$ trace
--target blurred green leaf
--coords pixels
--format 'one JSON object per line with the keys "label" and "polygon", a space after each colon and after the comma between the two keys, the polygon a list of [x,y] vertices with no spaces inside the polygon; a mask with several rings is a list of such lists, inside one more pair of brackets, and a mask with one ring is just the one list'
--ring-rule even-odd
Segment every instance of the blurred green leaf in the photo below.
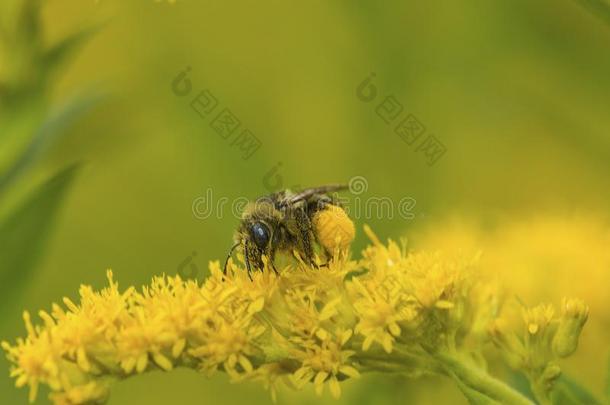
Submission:
{"label": "blurred green leaf", "polygon": [[34,136],[33,140],[22,154],[6,172],[0,175],[0,197],[7,191],[9,186],[25,173],[25,172],[36,160],[42,150],[58,139],[60,135],[66,133],[66,129],[82,116],[89,111],[100,101],[102,97],[98,95],[94,96],[89,95],[76,98],[68,102],[55,113],[51,115],[40,127]]}
{"label": "blurred green leaf", "polygon": [[40,18],[41,4],[41,0],[25,0],[22,5],[20,12],[17,18],[17,22],[16,26],[19,31],[20,39],[28,43],[38,42],[41,36],[41,23]]}
{"label": "blurred green leaf", "polygon": [[[52,229],[62,202],[78,170],[79,165],[72,165],[59,172],[36,189],[19,208],[0,223],[0,295],[5,303],[13,302],[31,275],[44,249],[47,238]],[[10,305],[5,304],[0,307],[0,319],[5,319],[7,312],[11,310]]]}
{"label": "blurred green leaf", "polygon": [[57,68],[78,50],[88,40],[101,29],[101,26],[96,26],[73,33],[43,52],[40,63],[47,75]]}
{"label": "blurred green leaf", "polygon": [[610,3],[605,0],[576,0],[592,13],[602,19],[606,24],[610,25]]}
{"label": "blurred green leaf", "polygon": [[562,374],[556,382],[553,390],[551,394],[551,400],[553,404],[562,405],[580,405],[584,404],[593,405],[601,404],[587,389],[583,387],[577,382],[566,375]]}

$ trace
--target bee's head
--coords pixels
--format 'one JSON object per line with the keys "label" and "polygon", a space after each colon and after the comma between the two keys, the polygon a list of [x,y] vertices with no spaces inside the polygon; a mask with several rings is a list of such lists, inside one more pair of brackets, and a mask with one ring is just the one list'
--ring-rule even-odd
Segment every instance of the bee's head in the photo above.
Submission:
{"label": "bee's head", "polygon": [[262,269],[264,264],[262,259],[263,255],[269,256],[271,249],[273,231],[268,222],[258,218],[250,218],[250,219],[242,222],[240,234],[240,242],[244,251],[245,259],[250,262],[255,268]]}
{"label": "bee's head", "polygon": [[245,208],[237,234],[236,242],[240,243],[244,252],[245,259],[258,269],[262,269],[264,265],[262,258],[263,255],[270,257],[273,245],[274,231],[279,221],[278,213],[271,202],[264,200],[260,200],[248,204]]}
{"label": "bee's head", "polygon": [[251,240],[258,248],[263,249],[268,246],[273,236],[273,231],[276,223],[281,223],[282,215],[274,206],[272,202],[265,199],[260,199],[247,205],[242,216],[242,232],[246,232]]}

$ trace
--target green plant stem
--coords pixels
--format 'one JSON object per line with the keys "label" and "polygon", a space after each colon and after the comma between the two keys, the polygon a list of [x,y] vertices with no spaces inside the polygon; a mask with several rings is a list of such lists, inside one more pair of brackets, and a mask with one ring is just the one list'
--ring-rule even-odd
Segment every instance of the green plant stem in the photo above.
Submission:
{"label": "green plant stem", "polygon": [[539,376],[529,376],[530,383],[530,387],[535,398],[539,404],[544,405],[550,405],[551,401],[548,394],[549,394],[548,390],[544,386]]}
{"label": "green plant stem", "polygon": [[449,375],[455,378],[468,387],[494,400],[507,405],[534,405],[534,403],[524,396],[503,382],[490,376],[487,372],[473,365],[471,361],[465,357],[455,353],[445,352],[434,353],[434,356],[442,365],[447,371]]}

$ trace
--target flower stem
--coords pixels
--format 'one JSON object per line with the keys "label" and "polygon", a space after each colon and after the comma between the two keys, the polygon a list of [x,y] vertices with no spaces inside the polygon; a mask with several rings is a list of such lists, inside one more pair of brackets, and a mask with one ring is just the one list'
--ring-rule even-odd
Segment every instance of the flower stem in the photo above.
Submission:
{"label": "flower stem", "polygon": [[483,370],[473,365],[471,361],[464,357],[454,353],[444,352],[439,352],[434,355],[437,360],[439,360],[450,376],[457,379],[466,386],[490,398],[503,404],[518,405],[535,405],[533,402],[503,382],[491,376]]}
{"label": "flower stem", "polygon": [[530,387],[537,401],[542,405],[550,405],[551,403],[549,396],[549,391],[544,387],[544,383],[536,376],[529,375],[530,383]]}

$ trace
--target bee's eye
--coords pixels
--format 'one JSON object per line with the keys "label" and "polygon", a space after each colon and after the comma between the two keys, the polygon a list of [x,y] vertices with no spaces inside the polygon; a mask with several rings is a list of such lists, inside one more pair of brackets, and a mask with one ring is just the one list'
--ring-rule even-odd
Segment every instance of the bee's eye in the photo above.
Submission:
{"label": "bee's eye", "polygon": [[268,243],[270,238],[270,234],[267,226],[257,221],[251,228],[254,241],[257,246],[262,249],[262,248],[266,247]]}

